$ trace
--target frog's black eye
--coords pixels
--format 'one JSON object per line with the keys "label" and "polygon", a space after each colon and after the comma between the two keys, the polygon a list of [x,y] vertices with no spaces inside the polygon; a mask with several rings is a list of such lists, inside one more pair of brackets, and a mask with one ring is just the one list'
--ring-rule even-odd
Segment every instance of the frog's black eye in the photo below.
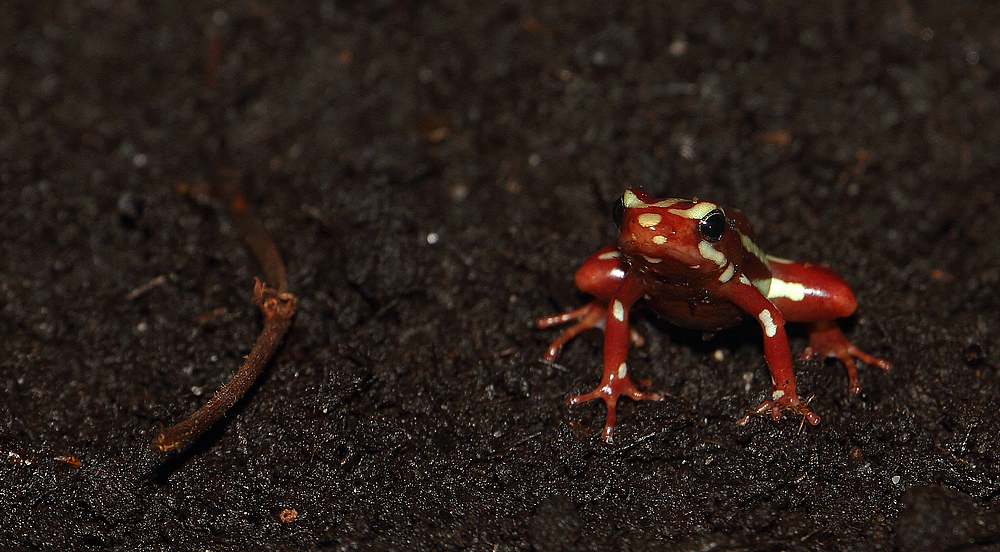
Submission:
{"label": "frog's black eye", "polygon": [[715,209],[703,217],[699,224],[699,230],[703,238],[710,242],[716,242],[720,240],[726,227],[727,222],[724,214],[720,209]]}
{"label": "frog's black eye", "polygon": [[620,226],[622,222],[624,215],[625,206],[624,205],[624,196],[620,196],[612,208],[612,217],[616,225]]}

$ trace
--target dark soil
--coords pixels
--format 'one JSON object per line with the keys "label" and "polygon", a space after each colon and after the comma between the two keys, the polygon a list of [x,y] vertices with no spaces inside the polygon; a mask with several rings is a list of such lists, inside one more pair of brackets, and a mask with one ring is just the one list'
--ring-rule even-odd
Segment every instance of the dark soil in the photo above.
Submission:
{"label": "dark soil", "polygon": [[[1000,313],[1000,9],[994,3],[794,2],[261,2],[13,2],[0,5],[0,549],[29,550],[881,550],[1000,549]],[[632,374],[670,397],[661,403],[622,402],[613,446],[599,440],[604,405],[566,406],[565,397],[593,388],[600,375],[601,334],[591,332],[569,345],[556,367],[537,362],[556,330],[535,330],[531,320],[586,302],[572,287],[572,274],[586,256],[613,238],[609,204],[631,185],[659,196],[706,197],[744,210],[770,254],[830,263],[853,285],[861,306],[844,327],[855,344],[894,363],[891,372],[861,366],[862,395],[851,396],[842,366],[832,361],[797,361],[800,390],[824,421],[803,429],[795,418],[734,423],[770,391],[758,330],[750,324],[703,342],[700,335],[647,318],[637,323],[648,344],[630,354]],[[260,315],[249,299],[260,268],[223,212],[178,190],[212,180],[216,161],[235,169],[286,259],[300,309],[278,354],[248,396],[194,445],[168,456],[150,450],[151,438],[201,405],[237,367],[260,331]],[[203,67],[213,32],[221,38],[216,89],[206,86]],[[805,344],[801,330],[792,337],[796,354]]]}

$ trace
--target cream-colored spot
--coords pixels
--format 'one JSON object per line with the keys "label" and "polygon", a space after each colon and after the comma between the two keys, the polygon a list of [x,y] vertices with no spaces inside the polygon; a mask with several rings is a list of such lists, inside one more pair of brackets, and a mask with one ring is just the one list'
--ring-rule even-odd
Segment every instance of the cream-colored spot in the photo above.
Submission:
{"label": "cream-colored spot", "polygon": [[625,318],[624,308],[621,302],[615,299],[612,306],[612,313],[615,319],[619,321],[619,322],[623,322]]}
{"label": "cream-colored spot", "polygon": [[627,375],[627,366],[625,362],[622,362],[618,368],[617,375],[619,379],[624,379]]}
{"label": "cream-colored spot", "polygon": [[745,274],[741,274],[740,277],[740,282],[745,285],[752,285],[750,280],[749,279]]}
{"label": "cream-colored spot", "polygon": [[718,209],[718,205],[707,201],[697,203],[693,206],[687,209],[670,209],[670,212],[683,217],[691,219],[700,219],[712,211]]}
{"label": "cream-colored spot", "polygon": [[773,401],[777,401],[783,397],[785,393],[784,391],[780,390],[775,390],[772,394],[772,399]]}
{"label": "cream-colored spot", "polygon": [[614,267],[609,274],[612,278],[617,279],[622,279],[625,275],[625,271],[620,267]]}
{"label": "cream-colored spot", "polygon": [[762,310],[758,316],[764,330],[764,332],[767,337],[773,337],[776,335],[777,327],[773,320],[771,313],[767,310]]}
{"label": "cream-colored spot", "polygon": [[795,263],[795,261],[775,256],[771,255],[765,255],[769,262],[774,262],[784,264],[791,264]]}
{"label": "cream-colored spot", "polygon": [[650,205],[653,207],[668,208],[675,204],[685,200],[674,198],[667,198],[658,201]]}
{"label": "cream-colored spot", "polygon": [[700,241],[698,247],[700,253],[704,257],[716,263],[720,267],[725,265],[727,261],[725,254],[716,250],[708,241]]}
{"label": "cream-colored spot", "polygon": [[603,260],[608,260],[618,258],[620,255],[619,251],[615,250],[613,251],[609,251],[601,254],[597,258]]}
{"label": "cream-colored spot", "polygon": [[662,262],[663,258],[659,258],[649,257],[644,255],[642,256],[648,263],[652,264],[656,264]]}
{"label": "cream-colored spot", "polygon": [[769,262],[767,256],[751,238],[740,233],[740,237],[743,247],[757,257],[765,266],[769,266]]}
{"label": "cream-colored spot", "polygon": [[768,296],[770,289],[771,282],[771,278],[765,278],[763,279],[754,279],[752,282],[753,286],[757,288],[760,293],[766,296]]}
{"label": "cream-colored spot", "polygon": [[631,190],[626,190],[623,195],[623,203],[626,208],[639,208],[648,207],[648,205],[637,197]]}
{"label": "cream-colored spot", "polygon": [[645,213],[640,215],[637,220],[640,225],[646,228],[650,228],[654,227],[662,221],[662,215],[655,213]]}
{"label": "cream-colored spot", "polygon": [[718,280],[722,283],[726,283],[731,280],[735,273],[735,267],[731,262],[719,277]]}
{"label": "cream-colored spot", "polygon": [[786,298],[792,301],[802,301],[805,296],[805,287],[802,283],[786,282],[773,276],[770,280],[770,288],[766,295],[768,299],[779,298]]}
{"label": "cream-colored spot", "polygon": [[661,235],[657,235],[652,237],[652,241],[654,244],[661,245],[667,242],[667,238]]}

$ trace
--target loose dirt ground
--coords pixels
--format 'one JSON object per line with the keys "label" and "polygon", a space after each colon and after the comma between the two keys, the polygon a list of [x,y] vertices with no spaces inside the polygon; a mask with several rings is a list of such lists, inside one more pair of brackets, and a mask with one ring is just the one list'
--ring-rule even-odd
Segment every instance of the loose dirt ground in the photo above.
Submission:
{"label": "loose dirt ground", "polygon": [[[996,549],[1000,526],[995,506],[1000,485],[1000,378],[997,371],[1000,295],[1000,9],[989,3],[840,2],[813,8],[794,2],[390,2],[17,2],[0,6],[0,539],[7,550],[875,550]],[[770,254],[831,263],[854,286],[861,307],[844,328],[857,345],[895,363],[890,373],[861,366],[862,395],[850,396],[843,369],[834,362],[797,362],[800,388],[823,423],[802,429],[797,419],[734,424],[770,388],[758,330],[750,324],[711,339],[647,318],[637,324],[648,343],[630,354],[632,374],[671,396],[661,403],[622,403],[614,446],[599,441],[602,405],[565,406],[565,398],[598,382],[602,340],[596,331],[570,344],[556,367],[536,362],[556,332],[532,328],[532,319],[584,303],[571,278],[582,259],[614,237],[609,204],[631,185],[658,195],[709,198],[745,211]],[[224,215],[177,190],[211,180],[216,161],[240,171],[249,198],[278,241],[301,307],[281,350],[249,395],[202,439],[174,456],[150,451],[150,438],[203,403],[240,363],[261,328],[249,295],[260,269]],[[203,68],[213,33],[220,38],[216,90],[206,87]]]}

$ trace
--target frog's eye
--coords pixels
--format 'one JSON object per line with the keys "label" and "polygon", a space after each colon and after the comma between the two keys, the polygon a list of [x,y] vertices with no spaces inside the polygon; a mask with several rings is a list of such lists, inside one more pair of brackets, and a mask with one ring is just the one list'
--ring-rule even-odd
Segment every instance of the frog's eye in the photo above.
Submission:
{"label": "frog's eye", "polygon": [[710,242],[716,242],[720,240],[726,227],[726,218],[723,212],[719,209],[715,209],[703,217],[699,224],[699,230],[703,238]]}
{"label": "frog's eye", "polygon": [[622,222],[624,215],[625,206],[624,205],[624,196],[620,196],[612,208],[612,217],[616,225],[620,226]]}

